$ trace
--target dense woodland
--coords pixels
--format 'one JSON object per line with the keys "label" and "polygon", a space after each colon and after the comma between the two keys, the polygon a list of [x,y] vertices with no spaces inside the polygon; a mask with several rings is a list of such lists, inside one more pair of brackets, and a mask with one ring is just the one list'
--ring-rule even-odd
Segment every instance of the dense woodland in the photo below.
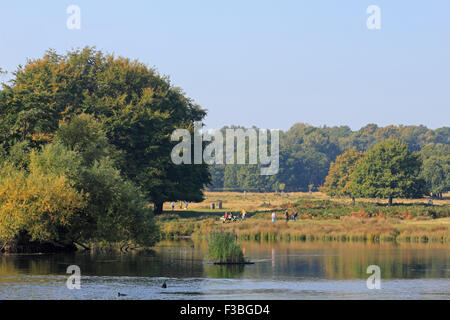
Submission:
{"label": "dense woodland", "polygon": [[410,153],[419,155],[420,169],[418,174],[424,178],[428,187],[428,191],[438,195],[448,191],[450,187],[450,127],[445,127],[433,130],[423,126],[395,126],[379,127],[375,124],[370,124],[357,131],[352,131],[348,126],[332,127],[316,127],[301,123],[296,123],[288,131],[280,133],[280,167],[279,174],[272,176],[260,176],[258,165],[216,165],[211,167],[212,184],[208,187],[212,190],[241,191],[316,191],[323,185],[330,169],[330,164],[335,161],[337,157],[347,151],[363,152],[367,151],[382,141],[389,139],[398,139],[407,145]]}

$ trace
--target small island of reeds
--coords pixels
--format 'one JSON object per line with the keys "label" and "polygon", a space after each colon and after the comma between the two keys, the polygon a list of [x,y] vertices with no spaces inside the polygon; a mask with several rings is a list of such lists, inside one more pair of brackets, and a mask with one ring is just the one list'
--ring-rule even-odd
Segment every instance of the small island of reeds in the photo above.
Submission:
{"label": "small island of reeds", "polygon": [[246,264],[251,263],[245,261],[243,253],[241,247],[237,244],[236,239],[236,235],[232,233],[226,232],[214,232],[209,235],[208,244],[208,251],[206,257],[209,263],[216,264]]}

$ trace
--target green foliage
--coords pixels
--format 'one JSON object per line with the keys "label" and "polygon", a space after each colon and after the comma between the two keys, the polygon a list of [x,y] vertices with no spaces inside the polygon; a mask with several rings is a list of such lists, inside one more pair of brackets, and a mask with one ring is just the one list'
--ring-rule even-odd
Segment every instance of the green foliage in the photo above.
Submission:
{"label": "green foliage", "polygon": [[20,141],[12,145],[8,152],[4,152],[2,158],[6,161],[12,163],[16,167],[26,169],[28,164],[30,160],[30,153],[32,149],[29,142],[25,140],[26,141]]}
{"label": "green foliage", "polygon": [[355,150],[357,149],[351,149],[338,156],[335,161],[331,163],[328,175],[326,178],[322,191],[331,196],[336,196],[340,197],[347,196],[352,196],[350,185],[352,175],[354,170],[358,163],[363,157],[363,153]]}
{"label": "green foliage", "polygon": [[95,161],[107,156],[114,156],[119,157],[113,147],[109,142],[100,123],[95,120],[93,116],[86,114],[80,114],[80,115],[72,117],[72,119],[65,119],[65,121],[61,122],[56,134],[55,141],[62,144],[69,150],[79,153],[82,157],[83,164],[88,165],[92,165]]}
{"label": "green foliage", "polygon": [[327,174],[330,162],[339,152],[339,147],[326,132],[317,128],[303,124],[296,124],[290,130],[285,133],[280,135],[280,170],[277,178],[279,183],[284,183],[286,186],[286,191],[308,191],[311,184],[318,186],[322,184],[324,178]]}
{"label": "green foliage", "polygon": [[241,264],[236,264],[238,265],[221,265],[207,266],[209,265],[204,266],[204,269],[208,277],[208,278],[229,279],[240,279],[245,269],[245,265]]}
{"label": "green foliage", "polygon": [[33,150],[30,154],[30,160],[29,167],[31,172],[38,171],[44,174],[53,174],[67,177],[74,183],[80,183],[79,179],[80,171],[82,168],[82,158],[80,154],[75,151],[71,151],[65,146],[60,143],[54,143],[43,146],[41,151]]}
{"label": "green foliage", "polygon": [[450,145],[445,145],[440,143],[438,144],[428,144],[422,149],[421,154],[423,161],[423,167],[422,176],[425,180],[430,191],[435,195],[440,195],[450,190]]}
{"label": "green foliage", "polygon": [[[67,243],[76,242],[107,241],[113,242],[124,241],[132,241],[138,244],[151,245],[155,242],[158,232],[153,220],[153,214],[148,208],[140,190],[130,181],[123,177],[111,156],[115,154],[100,126],[91,116],[81,115],[61,124],[53,142],[42,146],[42,150],[32,150],[29,155],[29,161],[26,165],[27,170],[17,168],[12,164],[4,164],[0,189],[4,190],[3,206],[0,200],[0,218],[3,222],[0,237],[5,240],[11,240],[24,230],[36,241],[57,241]],[[10,199],[19,199],[13,203]]]}
{"label": "green foliage", "polygon": [[75,216],[87,206],[82,193],[78,192],[70,183],[65,176],[54,173],[45,174],[37,169],[28,174],[22,170],[18,170],[10,164],[1,164],[0,169],[0,240],[5,241],[14,239],[21,231],[26,230],[33,240],[46,241],[65,241],[65,230],[70,227]]}
{"label": "green foliage", "polygon": [[207,258],[212,260],[212,262],[219,263],[239,263],[244,262],[244,258],[242,250],[236,242],[236,236],[232,233],[219,232],[215,232],[210,235],[208,243],[208,247]]}
{"label": "green foliage", "polygon": [[85,227],[79,228],[75,234],[85,241],[93,240],[120,241],[134,241],[140,244],[147,245],[153,244],[156,238],[157,231],[153,221],[153,214],[147,207],[144,200],[140,192],[133,184],[122,177],[119,170],[114,168],[112,162],[107,157],[101,160],[94,162],[93,166],[82,171],[81,186],[89,195],[87,209],[85,213]]}
{"label": "green foliage", "polygon": [[392,198],[401,197],[411,198],[420,197],[427,193],[425,183],[423,179],[419,178],[422,162],[419,155],[415,153],[411,154],[406,144],[397,139],[389,139],[377,144],[368,151],[362,160],[358,163],[352,176],[351,187],[352,194],[356,196],[374,198],[388,198],[391,204]]}
{"label": "green foliage", "polygon": [[[378,143],[390,138],[396,138],[406,143],[412,152],[420,150],[430,143],[450,144],[450,128],[446,127],[432,130],[422,126],[395,126],[379,127],[373,123],[353,132],[348,126],[330,127],[315,127],[298,122],[285,132],[280,132],[280,169],[277,175],[268,179],[262,179],[252,165],[227,166],[219,165],[211,166],[212,183],[209,189],[218,190],[229,190],[276,191],[278,185],[282,183],[286,185],[285,191],[307,191],[310,184],[317,186],[322,186],[329,172],[331,162],[335,162],[337,156],[351,149],[355,149],[359,152],[366,151]],[[440,171],[441,164],[435,169]]]}
{"label": "green foliage", "polygon": [[[164,201],[180,200],[197,201],[203,199],[202,188],[208,183],[210,178],[207,166],[175,166],[169,157],[174,143],[170,141],[170,134],[176,128],[191,128],[193,122],[204,118],[206,112],[184,95],[181,89],[172,86],[169,80],[140,62],[105,54],[90,47],[61,55],[49,50],[43,58],[29,61],[26,65],[17,69],[10,85],[6,85],[0,92],[0,142],[7,153],[17,141],[27,141],[32,148],[39,148],[55,139],[56,130],[59,141],[70,150],[81,153],[84,164],[91,165],[97,159],[107,154],[114,159],[122,174],[138,186],[146,197],[155,204],[155,208],[158,214]],[[98,125],[90,122],[91,117],[97,119]],[[82,116],[73,119],[76,114]],[[100,128],[88,127],[92,125]]]}
{"label": "green foliage", "polygon": [[275,190],[277,186],[275,184],[276,179],[272,176],[263,176],[260,174],[261,170],[261,165],[257,164],[255,165],[226,165],[224,175],[224,188],[232,190],[241,190],[263,192],[267,192]]}

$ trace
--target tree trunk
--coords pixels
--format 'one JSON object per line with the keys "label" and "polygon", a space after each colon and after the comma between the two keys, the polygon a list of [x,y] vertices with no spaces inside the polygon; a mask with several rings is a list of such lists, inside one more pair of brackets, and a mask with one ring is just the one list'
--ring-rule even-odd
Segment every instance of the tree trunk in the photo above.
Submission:
{"label": "tree trunk", "polygon": [[8,241],[6,241],[2,246],[1,248],[0,246],[0,253],[1,253],[8,243]]}
{"label": "tree trunk", "polygon": [[160,203],[154,203],[154,213],[155,215],[159,215],[163,213],[163,204],[162,202]]}
{"label": "tree trunk", "polygon": [[91,250],[91,248],[77,241],[74,241],[72,242],[82,247],[84,250],[89,251]]}
{"label": "tree trunk", "polygon": [[389,197],[388,206],[392,206],[393,200],[393,198],[391,197]]}

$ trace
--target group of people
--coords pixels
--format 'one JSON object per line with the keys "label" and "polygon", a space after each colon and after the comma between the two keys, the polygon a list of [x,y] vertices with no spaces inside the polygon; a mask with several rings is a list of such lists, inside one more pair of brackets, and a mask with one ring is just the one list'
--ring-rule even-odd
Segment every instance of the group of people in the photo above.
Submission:
{"label": "group of people", "polygon": [[[290,215],[288,210],[286,210],[284,214],[285,220],[287,223],[290,219],[290,218],[294,221],[298,220],[297,219],[298,213],[299,212],[295,211],[291,214],[293,215]],[[272,213],[272,223],[275,223],[277,218],[277,214],[274,210]]]}
{"label": "group of people", "polygon": [[[225,212],[224,216],[222,217],[223,223],[232,222],[233,222],[237,221],[238,217],[239,214],[233,216],[233,212]],[[293,211],[291,215],[288,210],[285,210],[284,217],[286,222],[288,222],[291,218],[293,222],[297,220],[298,213],[297,211]],[[240,213],[241,222],[242,221],[244,221],[246,217],[247,213],[245,209],[243,209]],[[272,223],[276,223],[277,218],[277,214],[274,210],[271,215],[272,217]],[[185,209],[184,207],[185,211],[188,207],[188,203],[186,200],[184,203]],[[173,202],[171,203],[172,211],[174,211],[175,207],[175,203]],[[180,202],[180,209],[182,209],[183,202]]]}
{"label": "group of people", "polygon": [[[230,222],[234,222],[237,220],[238,216],[239,215],[233,215],[233,213],[231,212],[225,212],[223,219],[223,223]],[[241,217],[240,217],[242,221],[244,221],[247,213],[245,209],[243,209],[240,213]]]}
{"label": "group of people", "polygon": [[[184,203],[184,209],[187,210],[188,208],[188,203],[189,205],[188,201],[185,201]],[[176,210],[175,209],[175,202],[171,202],[172,211]],[[184,202],[180,201],[180,209],[182,209],[183,207],[183,203]]]}
{"label": "group of people", "polygon": [[[239,218],[239,214],[233,216],[233,212],[225,212],[224,216],[222,217],[223,223],[231,222],[235,222]],[[296,221],[298,216],[298,212],[294,211],[290,214],[288,210],[285,210],[284,217],[286,224],[289,220]],[[242,221],[244,221],[247,213],[245,209],[243,209],[240,213],[241,222]],[[276,224],[277,216],[277,212],[273,210],[272,215],[272,223]]]}
{"label": "group of people", "polygon": [[[235,215],[234,216],[232,212],[225,212],[224,216],[222,217],[223,223],[229,222],[233,222],[237,221],[238,217],[239,214]],[[293,222],[297,220],[298,213],[297,211],[293,211],[291,215],[288,210],[285,210],[284,217],[286,222],[288,222],[291,218]],[[244,221],[247,213],[245,209],[243,209],[240,213],[241,222],[242,221]],[[276,211],[273,211],[271,217],[272,215],[272,223],[274,223],[275,224],[277,219],[277,215]],[[175,203],[173,202],[171,203],[172,211],[174,211],[175,207]],[[188,207],[188,202],[186,201],[184,203],[185,207],[185,211]],[[182,206],[183,202],[180,202],[180,209],[182,209]]]}

